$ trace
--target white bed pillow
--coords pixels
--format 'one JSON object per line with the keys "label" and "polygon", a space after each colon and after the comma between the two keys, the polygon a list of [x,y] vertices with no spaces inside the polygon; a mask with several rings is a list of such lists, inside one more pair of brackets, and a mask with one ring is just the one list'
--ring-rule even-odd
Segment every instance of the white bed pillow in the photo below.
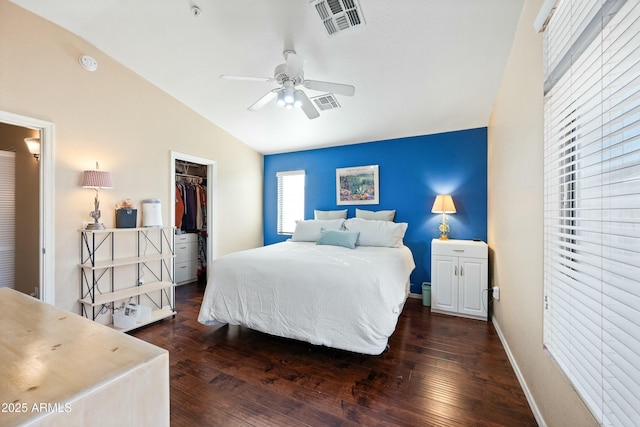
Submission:
{"label": "white bed pillow", "polygon": [[374,211],[364,210],[356,208],[356,213],[355,217],[367,220],[378,220],[393,221],[395,216],[396,210],[386,210]]}
{"label": "white bed pillow", "polygon": [[331,220],[302,220],[296,221],[296,227],[293,235],[290,241],[305,242],[315,242],[320,238],[322,229],[332,230],[341,230],[345,221],[344,219],[333,219]]}
{"label": "white bed pillow", "polygon": [[345,219],[347,218],[347,209],[342,210],[329,210],[331,211],[314,210],[314,219],[319,220]]}
{"label": "white bed pillow", "polygon": [[403,246],[403,238],[408,227],[408,223],[395,223],[390,221],[374,220],[367,220],[359,218],[352,218],[345,221],[344,226],[346,230],[360,233],[357,241],[357,245],[362,246],[399,247]]}

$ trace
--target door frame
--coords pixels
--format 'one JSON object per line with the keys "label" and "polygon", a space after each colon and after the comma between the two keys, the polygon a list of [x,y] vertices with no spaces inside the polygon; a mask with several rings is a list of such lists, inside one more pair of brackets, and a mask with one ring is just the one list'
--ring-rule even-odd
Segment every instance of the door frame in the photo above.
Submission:
{"label": "door frame", "polygon": [[48,121],[4,111],[0,111],[0,122],[7,124],[39,131],[40,135],[39,186],[39,240],[40,244],[39,253],[39,299],[55,306],[55,250],[54,241],[55,232],[54,227],[55,221],[54,217],[55,213],[54,203],[55,199],[55,175],[54,171],[55,151],[54,124]]}
{"label": "door frame", "polygon": [[176,174],[175,164],[177,160],[185,161],[199,164],[207,166],[207,188],[206,192],[207,202],[206,212],[207,228],[207,256],[206,263],[207,278],[211,271],[210,266],[213,260],[216,256],[215,249],[217,247],[216,242],[217,233],[215,232],[217,224],[213,206],[217,206],[216,200],[217,190],[217,166],[216,161],[175,151],[171,151],[169,194],[170,223],[171,227],[175,225],[175,204],[176,196],[175,192]]}

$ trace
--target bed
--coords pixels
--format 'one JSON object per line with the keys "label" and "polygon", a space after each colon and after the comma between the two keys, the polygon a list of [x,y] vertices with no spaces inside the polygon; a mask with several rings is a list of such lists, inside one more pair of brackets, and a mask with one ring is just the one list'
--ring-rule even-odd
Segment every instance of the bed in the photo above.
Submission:
{"label": "bed", "polygon": [[[321,237],[329,234],[342,236],[350,232],[343,227],[351,220],[341,222],[340,229],[330,232],[324,226],[325,222],[315,220],[313,225],[320,230],[307,236],[300,232],[288,241],[226,255],[213,262],[211,276],[206,288],[198,319],[201,324],[212,325],[228,324],[240,325],[269,334],[359,353],[377,355],[386,349],[388,339],[394,331],[409,291],[409,276],[415,266],[411,251],[395,237],[392,246],[322,243]],[[357,232],[361,243],[367,243],[366,233]],[[374,223],[383,221],[368,221],[366,227],[371,228]],[[352,223],[349,227],[356,228],[356,224]],[[390,224],[381,227],[395,227]]]}

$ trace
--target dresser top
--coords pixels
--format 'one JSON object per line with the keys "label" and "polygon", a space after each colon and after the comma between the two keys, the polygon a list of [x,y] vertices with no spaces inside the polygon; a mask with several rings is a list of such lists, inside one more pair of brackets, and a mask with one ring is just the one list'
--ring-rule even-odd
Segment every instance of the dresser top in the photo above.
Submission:
{"label": "dresser top", "polygon": [[48,304],[9,288],[0,288],[0,377],[4,378],[0,383],[0,400],[6,403],[11,402],[26,404],[29,409],[26,413],[2,413],[2,422],[12,425],[20,423],[35,416],[30,410],[35,403],[64,404],[102,386],[113,379],[127,374],[139,366],[166,355],[167,351],[158,347],[84,318],[78,315]]}

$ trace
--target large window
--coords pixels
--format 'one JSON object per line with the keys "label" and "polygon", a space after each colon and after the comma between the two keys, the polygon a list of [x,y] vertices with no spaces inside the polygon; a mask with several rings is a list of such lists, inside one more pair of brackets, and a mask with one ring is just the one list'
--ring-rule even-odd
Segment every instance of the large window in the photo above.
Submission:
{"label": "large window", "polygon": [[544,344],[602,426],[636,426],[640,417],[640,2],[621,0],[558,0],[545,32],[545,52],[544,251],[545,312],[544,317]]}
{"label": "large window", "polygon": [[296,170],[298,171],[277,172],[277,234],[293,234],[296,225],[296,221],[304,219],[305,178],[305,170]]}

